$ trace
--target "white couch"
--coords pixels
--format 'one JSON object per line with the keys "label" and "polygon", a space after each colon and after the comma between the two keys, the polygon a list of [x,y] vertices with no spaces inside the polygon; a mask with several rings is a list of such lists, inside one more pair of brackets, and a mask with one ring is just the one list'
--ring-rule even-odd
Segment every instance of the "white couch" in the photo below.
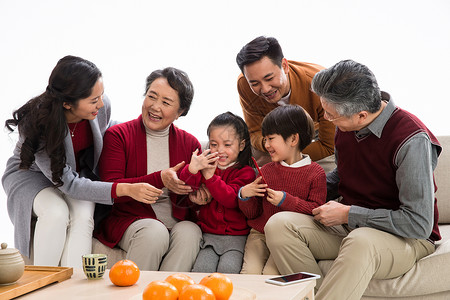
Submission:
{"label": "white couch", "polygon": [[[379,280],[373,279],[370,283],[362,299],[367,300],[383,299],[438,300],[450,299],[450,149],[450,136],[442,136],[437,138],[443,147],[443,151],[440,156],[437,167],[435,171],[435,177],[438,188],[436,195],[438,201],[439,215],[439,226],[442,238],[437,244],[436,252],[420,260],[412,269],[402,276],[388,280]],[[126,254],[123,250],[117,248],[111,249],[104,245],[94,238],[93,243],[93,253],[106,253],[108,256],[108,266],[109,268],[117,261],[125,258]],[[319,261],[319,265],[325,275],[329,269],[333,261],[329,260]]]}

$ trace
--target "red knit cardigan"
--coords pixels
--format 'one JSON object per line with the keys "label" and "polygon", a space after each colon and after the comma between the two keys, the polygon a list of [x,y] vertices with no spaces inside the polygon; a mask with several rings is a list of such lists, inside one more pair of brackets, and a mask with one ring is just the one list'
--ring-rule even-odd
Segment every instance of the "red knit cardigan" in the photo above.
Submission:
{"label": "red knit cardigan", "polygon": [[[147,175],[147,155],[151,155],[151,151],[147,151],[145,128],[141,116],[134,120],[111,127],[105,133],[102,153],[99,164],[101,180],[119,183],[123,182],[127,183],[146,182],[158,188],[164,187],[161,177],[161,170]],[[114,203],[110,214],[104,219],[96,230],[94,236],[104,244],[112,248],[119,242],[129,225],[138,219],[150,218],[157,219],[151,205],[139,202],[129,197],[114,198]],[[183,161],[189,163],[193,150],[201,149],[201,145],[194,136],[178,128],[172,124],[169,133],[169,146],[170,168]],[[193,203],[189,200],[187,195],[178,195],[170,193],[173,217],[180,220],[189,220],[196,221],[196,215]]]}
{"label": "red knit cardigan", "polygon": [[206,181],[199,171],[195,176],[188,171],[189,164],[180,173],[180,178],[195,189],[203,182],[207,187],[213,198],[211,202],[206,205],[201,205],[197,223],[201,228],[204,233],[208,233],[224,235],[245,235],[249,233],[249,228],[246,218],[239,208],[237,195],[240,188],[252,182],[255,178],[255,171],[249,165],[241,168],[230,167],[224,170],[216,169],[215,174]]}

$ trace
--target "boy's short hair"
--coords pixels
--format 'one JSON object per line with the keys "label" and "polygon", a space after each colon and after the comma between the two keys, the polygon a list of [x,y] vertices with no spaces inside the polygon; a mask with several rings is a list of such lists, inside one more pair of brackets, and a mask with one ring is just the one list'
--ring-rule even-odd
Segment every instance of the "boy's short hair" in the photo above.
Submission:
{"label": "boy's short hair", "polygon": [[298,146],[300,151],[303,151],[312,141],[315,135],[314,122],[307,112],[299,105],[284,105],[276,108],[266,115],[262,123],[262,135],[265,137],[272,134],[278,134],[282,136],[285,141],[290,135],[299,134],[299,142]]}

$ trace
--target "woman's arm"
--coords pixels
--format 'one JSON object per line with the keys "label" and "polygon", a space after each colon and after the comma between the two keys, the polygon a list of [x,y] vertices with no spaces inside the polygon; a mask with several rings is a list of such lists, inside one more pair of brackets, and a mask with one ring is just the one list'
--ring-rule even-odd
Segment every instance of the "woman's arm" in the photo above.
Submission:
{"label": "woman's arm", "polygon": [[[101,157],[99,164],[100,178],[105,181],[118,183],[116,192],[117,196],[114,202],[123,202],[142,199],[144,203],[149,203],[145,201],[150,201],[153,203],[162,192],[161,190],[164,186],[161,178],[160,171],[146,175],[137,177],[127,177],[127,168],[131,166],[128,164],[139,163],[135,161],[128,159],[127,155],[125,139],[116,132],[109,129],[105,134],[104,139],[104,144]],[[142,183],[141,185],[137,185],[137,183]]]}

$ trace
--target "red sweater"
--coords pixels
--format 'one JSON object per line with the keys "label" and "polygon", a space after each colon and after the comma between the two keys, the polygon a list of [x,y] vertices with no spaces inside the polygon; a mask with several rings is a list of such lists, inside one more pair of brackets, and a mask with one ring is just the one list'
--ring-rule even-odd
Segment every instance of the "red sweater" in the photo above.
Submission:
{"label": "red sweater", "polygon": [[78,123],[68,123],[68,125],[71,135],[74,134],[71,138],[76,162],[76,171],[80,173],[80,158],[84,151],[82,151],[86,149],[93,145],[93,135],[92,130],[90,124],[88,120],[83,120]]}
{"label": "red sweater", "polygon": [[282,211],[289,211],[312,215],[312,210],[317,207],[325,203],[327,191],[326,182],[326,176],[324,170],[317,163],[313,162],[309,165],[296,168],[286,167],[277,162],[272,162],[262,166],[261,171],[270,189],[278,191],[285,191],[286,197],[279,207],[273,205],[264,198],[258,197],[253,197],[247,200],[239,201],[239,206],[248,219],[249,226],[264,234],[264,227],[270,217],[276,213]]}
{"label": "red sweater", "polygon": [[[114,126],[108,129],[104,136],[104,145],[99,164],[100,178],[105,181],[124,182],[129,183],[146,182],[158,188],[164,187],[161,177],[161,170],[147,175],[147,158],[146,133],[141,117],[131,121]],[[131,223],[138,219],[150,218],[157,219],[151,205],[139,202],[129,197],[120,197],[115,199],[111,213],[103,220],[94,234],[102,243],[112,248],[120,241],[125,231]],[[194,136],[176,127],[172,123],[169,134],[169,155],[171,168],[182,161],[189,162],[193,151],[202,147]],[[196,221],[196,212],[192,208],[193,204],[189,200],[187,196],[170,193],[172,204],[172,212],[174,217],[180,220],[191,220]]]}
{"label": "red sweater", "polygon": [[199,171],[195,176],[189,172],[187,164],[180,174],[180,178],[195,189],[198,188],[201,182],[205,183],[213,198],[209,204],[200,206],[197,225],[198,224],[204,233],[208,233],[224,235],[245,235],[249,233],[249,229],[246,218],[240,210],[238,204],[238,199],[237,195],[240,188],[245,185],[251,183],[255,178],[255,172],[250,166],[246,166],[240,169],[231,167],[224,170],[216,169],[215,175],[206,181]]}

